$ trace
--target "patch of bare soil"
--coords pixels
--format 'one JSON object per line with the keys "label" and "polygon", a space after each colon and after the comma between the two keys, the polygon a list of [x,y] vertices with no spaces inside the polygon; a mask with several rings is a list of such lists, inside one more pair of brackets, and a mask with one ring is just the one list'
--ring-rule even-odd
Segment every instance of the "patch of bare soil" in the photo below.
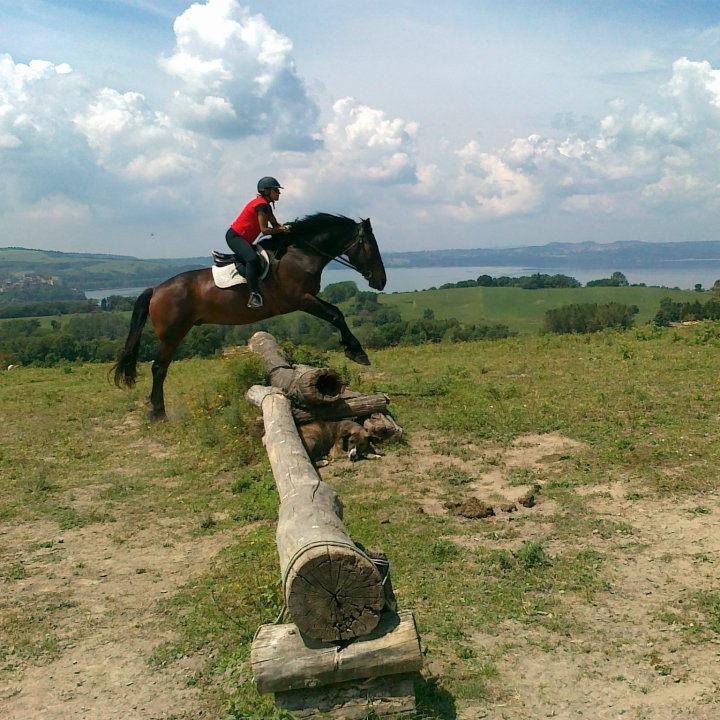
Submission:
{"label": "patch of bare soil", "polygon": [[198,694],[185,682],[202,658],[188,658],[168,670],[153,670],[147,663],[153,649],[168,639],[162,630],[158,601],[169,596],[186,581],[205,570],[214,557],[230,540],[229,532],[193,538],[187,529],[167,523],[133,533],[131,539],[119,544],[110,537],[118,532],[115,525],[97,524],[60,533],[52,523],[37,523],[15,527],[0,527],[0,540],[26,568],[29,577],[6,584],[7,599],[21,606],[44,606],[46,597],[62,598],[59,610],[56,602],[51,624],[59,645],[55,659],[37,666],[10,655],[3,664],[14,669],[0,676],[0,718],[12,720],[83,718],[97,720],[203,717]]}
{"label": "patch of bare soil", "polygon": [[720,715],[720,640],[711,633],[692,635],[693,624],[706,622],[693,606],[692,595],[700,590],[719,590],[715,564],[720,548],[716,519],[720,514],[720,498],[704,496],[702,515],[692,501],[677,502],[672,499],[626,501],[616,485],[595,489],[591,501],[597,514],[632,527],[632,537],[612,542],[589,536],[588,546],[601,545],[610,558],[606,564],[611,576],[611,588],[590,602],[569,597],[564,611],[570,613],[572,630],[569,637],[516,625],[494,636],[480,635],[475,638],[477,652],[495,658],[501,680],[497,686],[504,700],[491,708],[467,707],[457,716],[468,720],[478,717],[518,719],[549,717],[645,720],[716,720]]}
{"label": "patch of bare soil", "polygon": [[[589,600],[566,593],[562,605],[564,633],[545,629],[540,625],[508,621],[493,634],[477,634],[473,639],[475,655],[494,664],[499,674],[491,683],[493,702],[455,700],[458,720],[519,720],[589,718],[596,720],[717,720],[720,716],[720,637],[711,632],[694,633],[692,628],[709,622],[692,600],[698,591],[720,592],[717,565],[720,554],[720,497],[713,495],[691,498],[642,498],[625,482],[576,488],[574,492],[583,497],[599,529],[589,531],[579,547],[601,551],[609,587]],[[437,478],[438,466],[456,468],[476,479],[460,487],[463,499],[454,507],[480,511],[482,503],[493,505],[496,515],[467,523],[478,523],[478,533],[449,538],[468,548],[483,546],[513,550],[528,540],[542,541],[551,556],[568,552],[567,544],[551,539],[557,528],[551,517],[557,512],[538,490],[535,507],[525,507],[519,502],[534,486],[516,484],[526,470],[529,477],[551,477],[561,471],[561,461],[579,451],[580,443],[556,434],[522,436],[509,449],[468,446],[444,455],[428,437],[411,437],[409,452],[389,455],[364,474],[366,484],[397,486],[397,477],[409,478],[402,488],[425,513],[448,514],[443,497],[448,485]],[[429,657],[430,670],[441,675],[448,670]],[[503,511],[503,503],[516,504],[515,512]]]}
{"label": "patch of bare soil", "polygon": [[[384,479],[392,481],[400,475],[411,475],[415,480],[413,496],[422,510],[429,514],[444,515],[466,506],[472,511],[467,514],[460,512],[454,513],[468,518],[491,517],[500,522],[526,514],[531,507],[534,514],[547,515],[556,511],[553,503],[542,496],[542,488],[537,484],[534,473],[541,473],[545,476],[552,476],[562,471],[560,461],[574,454],[583,444],[557,433],[521,435],[509,448],[464,445],[461,456],[443,454],[426,435],[416,434],[410,438],[411,454],[390,455],[376,465],[378,482]],[[474,480],[460,489],[462,499],[444,503],[443,497],[448,491],[448,484],[436,478],[438,468],[459,469]],[[472,512],[473,508],[479,507],[478,502],[493,508],[493,513]],[[513,477],[513,471],[527,471],[527,483]]]}

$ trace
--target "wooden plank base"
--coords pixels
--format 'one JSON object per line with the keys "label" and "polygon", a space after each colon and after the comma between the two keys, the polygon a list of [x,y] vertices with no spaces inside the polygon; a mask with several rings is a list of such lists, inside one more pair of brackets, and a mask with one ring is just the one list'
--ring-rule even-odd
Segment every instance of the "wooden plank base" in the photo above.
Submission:
{"label": "wooden plank base", "polygon": [[326,686],[335,686],[353,680],[361,684],[371,677],[405,674],[421,670],[423,662],[418,633],[412,612],[406,610],[399,613],[385,611],[377,628],[370,634],[339,646],[303,638],[294,624],[260,626],[252,645],[250,659],[255,682],[260,693],[281,692]]}
{"label": "wooden plank base", "polygon": [[320,688],[302,689],[275,693],[276,706],[298,718],[327,718],[335,720],[365,720],[372,710],[374,717],[390,720],[415,717],[414,674],[401,674],[375,678],[365,681],[354,681]]}

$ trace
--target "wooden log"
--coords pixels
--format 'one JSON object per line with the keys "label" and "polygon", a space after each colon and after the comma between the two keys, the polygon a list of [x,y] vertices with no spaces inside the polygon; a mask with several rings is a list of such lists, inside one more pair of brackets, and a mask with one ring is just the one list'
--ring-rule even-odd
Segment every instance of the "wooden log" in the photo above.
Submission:
{"label": "wooden log", "polygon": [[279,692],[275,694],[275,706],[299,719],[367,720],[368,717],[391,720],[417,720],[414,690],[414,674],[401,674],[370,679],[361,683],[354,681],[327,687]]}
{"label": "wooden log", "polygon": [[382,393],[376,393],[368,395],[353,393],[348,393],[332,402],[313,407],[312,412],[297,408],[293,408],[293,416],[298,425],[320,420],[337,420],[351,418],[361,418],[369,416],[375,413],[387,413],[389,402],[388,396]]}
{"label": "wooden log", "polygon": [[265,332],[257,332],[248,341],[249,348],[263,359],[270,377],[271,384],[283,390],[287,396],[300,405],[309,406],[331,402],[339,398],[344,388],[344,383],[337,372],[329,368],[316,368],[304,365],[292,365],[273,336]]}
{"label": "wooden log", "polygon": [[265,431],[264,441],[280,497],[277,536],[277,545],[283,581],[283,593],[288,613],[303,634],[326,642],[350,639],[369,633],[377,626],[385,601],[381,575],[372,560],[351,541],[342,523],[342,505],[335,490],[320,479],[299,438],[292,415],[289,400],[276,388],[254,386],[246,393],[250,402],[262,408]]}
{"label": "wooden log", "polygon": [[372,438],[379,441],[394,440],[400,440],[403,434],[403,430],[394,420],[391,416],[383,413],[374,413],[363,422],[363,426]]}
{"label": "wooden log", "polygon": [[417,630],[412,611],[391,612],[385,611],[379,625],[371,634],[357,639],[342,647],[329,643],[304,641],[294,624],[260,626],[252,644],[251,663],[254,679],[260,692],[266,693],[329,685],[354,680],[364,680],[374,677],[420,671],[423,661]]}

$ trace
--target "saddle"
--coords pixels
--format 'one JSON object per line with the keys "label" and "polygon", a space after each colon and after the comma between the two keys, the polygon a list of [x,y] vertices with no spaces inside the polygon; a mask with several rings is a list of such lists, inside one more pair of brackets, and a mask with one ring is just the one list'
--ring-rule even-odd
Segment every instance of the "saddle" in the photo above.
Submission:
{"label": "saddle", "polygon": [[[244,261],[233,253],[228,253],[212,250],[213,264],[211,269],[216,286],[220,288],[226,288],[246,283],[246,279],[244,273]],[[262,268],[259,279],[263,280],[268,276],[270,268],[270,259],[265,249],[261,247],[258,250],[258,254],[261,260]]]}

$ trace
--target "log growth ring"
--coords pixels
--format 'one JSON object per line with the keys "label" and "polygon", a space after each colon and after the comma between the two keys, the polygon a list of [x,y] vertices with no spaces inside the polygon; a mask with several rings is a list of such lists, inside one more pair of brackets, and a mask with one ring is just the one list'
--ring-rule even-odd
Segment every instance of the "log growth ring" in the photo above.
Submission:
{"label": "log growth ring", "polygon": [[353,544],[334,541],[319,541],[305,546],[297,551],[287,566],[283,578],[286,608],[300,629],[310,637],[328,642],[335,642],[354,638],[370,632],[376,627],[386,600],[381,574],[372,560]]}

